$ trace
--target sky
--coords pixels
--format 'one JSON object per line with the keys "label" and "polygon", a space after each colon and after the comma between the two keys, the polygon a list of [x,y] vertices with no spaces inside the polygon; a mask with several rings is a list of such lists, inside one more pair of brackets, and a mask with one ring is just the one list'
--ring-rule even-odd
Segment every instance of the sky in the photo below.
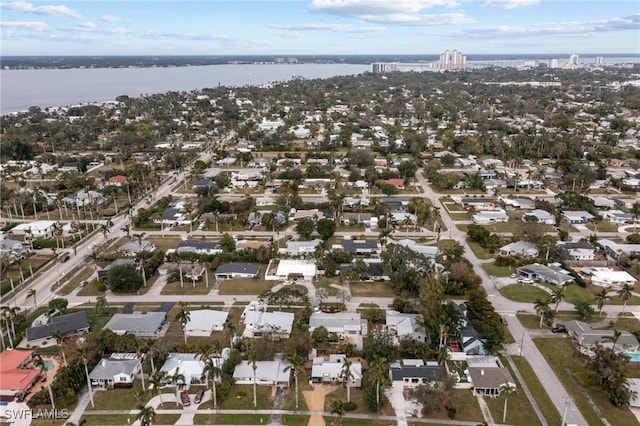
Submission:
{"label": "sky", "polygon": [[640,0],[306,0],[270,1],[163,0],[69,1],[44,0],[24,1],[0,1],[0,54],[5,55],[270,55],[435,54],[455,49],[466,54],[610,54],[615,53],[640,54]]}

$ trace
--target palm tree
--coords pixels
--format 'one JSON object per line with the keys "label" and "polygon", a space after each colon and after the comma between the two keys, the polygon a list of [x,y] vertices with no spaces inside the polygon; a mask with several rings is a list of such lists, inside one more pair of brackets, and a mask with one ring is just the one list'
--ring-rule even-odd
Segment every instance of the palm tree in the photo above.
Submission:
{"label": "palm tree", "polygon": [[283,371],[285,372],[291,370],[294,378],[295,384],[295,406],[297,410],[299,407],[298,376],[300,373],[304,373],[304,359],[295,352],[290,356],[286,359],[290,363]]}
{"label": "palm tree", "polygon": [[257,358],[257,354],[255,350],[252,350],[249,355],[249,359],[251,363],[253,371],[253,403],[254,409],[257,408],[257,403],[256,382]]}
{"label": "palm tree", "polygon": [[175,318],[176,321],[180,322],[181,325],[183,330],[185,344],[187,344],[187,340],[186,327],[187,324],[190,320],[190,312],[185,310],[186,309],[181,309],[178,313]]}
{"label": "palm tree", "polygon": [[145,340],[144,344],[143,349],[149,356],[152,370],[151,369],[152,374],[156,371],[154,362],[154,358],[157,351],[158,350],[157,341],[156,339],[149,338]]}
{"label": "palm tree", "polygon": [[88,357],[87,357],[89,350],[85,347],[81,347],[78,351],[81,358],[81,360],[84,365],[85,372],[87,381],[87,385],[91,403],[93,409],[95,407],[91,382],[89,377],[88,366]]}
{"label": "palm tree", "polygon": [[180,367],[176,367],[175,373],[171,376],[171,380],[174,385],[176,392],[176,405],[179,405],[179,400],[178,392],[180,388],[180,381],[183,385],[184,384],[186,383],[186,379],[184,375],[185,374],[180,373],[179,368]]}
{"label": "palm tree", "polygon": [[105,296],[98,296],[96,299],[96,305],[95,309],[96,313],[97,314],[101,316],[105,314],[109,308],[107,300]]}
{"label": "palm tree", "polygon": [[160,406],[163,406],[161,387],[165,382],[167,378],[166,372],[162,370],[154,370],[154,371],[149,379],[150,382],[154,384],[153,389],[154,393],[159,396],[160,400]]}
{"label": "palm tree", "polygon": [[140,426],[148,426],[152,425],[152,423],[156,415],[156,413],[153,407],[149,406],[138,405],[139,412],[136,417],[136,420],[140,420]]}
{"label": "palm tree", "polygon": [[562,286],[563,287],[558,287],[554,289],[553,290],[550,301],[552,302],[550,303],[555,303],[554,312],[556,312],[557,313],[560,302],[561,303],[565,296],[566,291],[566,287]]}
{"label": "palm tree", "polygon": [[345,358],[342,369],[341,374],[342,380],[346,383],[347,395],[347,402],[350,402],[350,393],[351,381],[354,377],[352,371],[351,372],[352,362],[348,360]]}
{"label": "palm tree", "polygon": [[505,400],[503,414],[503,423],[505,423],[506,419],[507,409],[507,405],[508,397],[515,392],[516,389],[514,384],[510,383],[511,382],[507,382],[501,385],[500,386],[500,391],[505,394]]}
{"label": "palm tree", "polygon": [[545,299],[537,299],[534,303],[534,307],[536,311],[536,313],[540,316],[540,320],[539,327],[540,329],[542,326],[542,324],[546,314],[549,312],[549,300]]}
{"label": "palm tree", "polygon": [[206,359],[202,377],[205,381],[207,377],[211,377],[212,391],[212,397],[214,408],[214,410],[217,410],[217,392],[216,381],[221,373],[221,369],[218,365],[218,361],[221,359],[216,354],[216,358],[212,358],[208,357]]}
{"label": "palm tree", "polygon": [[609,336],[603,336],[602,340],[612,342],[613,346],[612,348],[614,353],[615,351],[617,342],[621,336],[622,332],[614,329],[613,335]]}
{"label": "palm tree", "polygon": [[131,237],[131,233],[132,229],[130,224],[126,224],[125,226],[121,227],[121,231],[123,231],[129,240]]}
{"label": "palm tree", "polygon": [[226,335],[230,340],[230,348],[233,348],[233,340],[235,336],[237,329],[235,325],[232,322],[228,321],[224,323],[223,328]]}
{"label": "palm tree", "polygon": [[38,307],[36,297],[36,290],[32,288],[33,289],[29,289],[26,296],[28,298],[32,297],[36,310]]}
{"label": "palm tree", "polygon": [[594,300],[595,304],[596,303],[599,310],[599,315],[602,316],[602,310],[607,300],[611,298],[608,296],[607,291],[604,287],[595,295]]}
{"label": "palm tree", "polygon": [[625,312],[627,302],[631,299],[632,295],[632,291],[634,290],[634,286],[628,283],[625,283],[620,290],[618,290],[617,294],[621,299],[623,303],[623,309],[622,311],[623,317]]}
{"label": "palm tree", "polygon": [[369,375],[370,379],[376,383],[376,399],[378,408],[380,405],[380,386],[386,384],[388,377],[388,372],[387,359],[379,356],[375,356],[369,366]]}
{"label": "palm tree", "polygon": [[337,415],[336,420],[333,424],[336,426],[338,426],[342,425],[342,419],[346,411],[344,406],[344,402],[339,400],[333,400],[331,403],[331,413]]}
{"label": "palm tree", "polygon": [[64,349],[65,337],[59,330],[55,330],[51,333],[51,337],[56,340],[57,343],[61,350],[62,355],[65,366],[68,367],[68,365]]}

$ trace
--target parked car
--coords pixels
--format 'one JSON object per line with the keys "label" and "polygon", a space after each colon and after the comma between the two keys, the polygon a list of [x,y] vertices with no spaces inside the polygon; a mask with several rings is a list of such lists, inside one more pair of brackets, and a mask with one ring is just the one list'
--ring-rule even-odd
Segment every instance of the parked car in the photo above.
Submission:
{"label": "parked car", "polygon": [[59,262],[62,263],[63,263],[67,262],[70,258],[70,254],[68,253],[63,253],[65,254],[61,255]]}
{"label": "parked car", "polygon": [[86,287],[88,285],[88,281],[87,280],[83,280],[79,285],[81,287]]}
{"label": "parked car", "polygon": [[195,404],[199,404],[202,400],[204,396],[204,390],[199,390],[196,394],[194,398],[194,402]]}
{"label": "parked car", "polygon": [[183,390],[180,394],[181,402],[183,406],[189,406],[191,402],[190,399],[188,392],[189,391]]}
{"label": "parked car", "polygon": [[523,284],[533,284],[534,281],[532,279],[523,277],[517,280],[518,283]]}
{"label": "parked car", "polygon": [[566,333],[567,331],[566,327],[562,324],[557,324],[551,331],[554,333]]}
{"label": "parked car", "polygon": [[508,322],[505,316],[501,316],[500,319],[502,324],[506,326],[507,324],[508,326]]}

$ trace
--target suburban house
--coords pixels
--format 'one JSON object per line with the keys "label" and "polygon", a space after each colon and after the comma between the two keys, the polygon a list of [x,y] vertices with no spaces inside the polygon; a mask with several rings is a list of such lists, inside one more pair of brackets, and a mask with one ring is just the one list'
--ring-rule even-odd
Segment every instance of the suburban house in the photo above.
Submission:
{"label": "suburban house", "polygon": [[377,240],[368,239],[366,240],[348,240],[344,239],[341,243],[342,248],[344,251],[358,255],[365,255],[378,253],[380,250],[379,244]]}
{"label": "suburban house", "polygon": [[632,396],[629,402],[630,407],[636,408],[640,408],[640,378],[629,378],[629,387]]}
{"label": "suburban house", "polygon": [[472,216],[473,223],[479,225],[483,225],[495,223],[499,223],[508,222],[509,217],[504,210],[499,209],[492,211],[482,211]]}
{"label": "suburban house", "polygon": [[133,239],[121,246],[119,250],[123,255],[128,256],[134,256],[144,251],[147,252],[153,252],[156,248],[155,244],[149,241],[144,240],[140,242],[136,239]]}
{"label": "suburban house", "polygon": [[108,358],[103,358],[94,368],[89,375],[92,387],[105,388],[110,389],[121,386],[132,386],[135,377],[140,371],[141,360],[139,360],[136,353],[114,353]]}
{"label": "suburban house", "polygon": [[135,259],[128,258],[126,259],[116,259],[104,268],[105,269],[98,270],[97,274],[99,279],[104,282],[105,282],[108,276],[110,269],[117,266],[126,265],[130,265],[136,267],[137,263]]}
{"label": "suburban house", "polygon": [[0,352],[0,401],[11,401],[15,398],[23,398],[40,379],[40,373],[39,369],[28,367],[33,357],[35,351],[29,350],[8,349]]}
{"label": "suburban house", "polygon": [[545,210],[537,209],[533,209],[535,210],[528,211],[523,214],[522,219],[524,221],[532,220],[531,218],[538,223],[542,224],[551,225],[555,225],[556,221],[555,216]]}
{"label": "suburban house", "polygon": [[[346,355],[342,354],[331,354],[327,359],[323,357],[315,357],[312,364],[311,379],[314,383],[329,383],[334,384],[344,382],[344,370],[345,360],[347,360]],[[350,371],[351,375],[351,379],[350,386],[359,388],[362,384],[362,365],[359,359],[351,361]]]}
{"label": "suburban house", "polygon": [[308,255],[310,256],[314,254],[318,245],[322,244],[322,241],[318,239],[315,239],[310,241],[301,241],[291,240],[287,241],[286,248],[280,249],[280,251],[288,255],[293,256],[304,256]]}
{"label": "suburban house", "polygon": [[474,393],[492,397],[497,397],[502,393],[503,387],[508,384],[514,388],[517,386],[508,369],[503,366],[498,358],[494,356],[472,356],[467,358],[467,361],[470,379],[473,385]]}
{"label": "suburban house", "polygon": [[313,312],[309,319],[309,331],[312,332],[317,328],[321,326],[325,327],[329,333],[335,333],[342,335],[352,334],[357,335],[363,334],[363,325],[366,330],[366,322],[363,324],[360,313],[344,312],[335,313]]}
{"label": "suburban house", "polygon": [[602,210],[598,212],[601,217],[605,220],[612,223],[617,224],[632,224],[634,220],[634,216],[632,213],[619,210]]}
{"label": "suburban house", "polygon": [[525,241],[518,241],[510,243],[504,246],[499,249],[499,256],[512,256],[528,258],[534,258],[538,256],[539,252],[537,247],[535,244]]}
{"label": "suburban house", "polygon": [[395,335],[398,341],[406,339],[416,342],[427,342],[427,334],[425,328],[419,323],[421,316],[420,314],[414,314],[402,313],[392,310],[386,310],[386,331],[392,335]]}
{"label": "suburban house", "polygon": [[189,311],[189,320],[186,324],[186,334],[190,337],[197,336],[210,337],[213,331],[222,331],[225,323],[228,317],[228,312],[205,309],[200,310],[195,310]]}
{"label": "suburban house", "polygon": [[502,199],[505,205],[511,207],[515,209],[524,210],[531,210],[535,209],[535,202],[529,198],[521,197],[516,198],[506,198]]}
{"label": "suburban house", "polygon": [[[573,320],[564,323],[569,335],[577,346],[580,352],[586,355],[591,355],[594,347],[599,344],[606,348],[613,348],[613,341],[610,339],[614,336],[615,330],[602,330],[592,329],[590,325],[581,321]],[[615,345],[615,350],[627,353],[635,353],[640,351],[640,344],[634,335],[626,331],[622,331]]]}
{"label": "suburban house", "polygon": [[583,268],[582,273],[589,277],[593,285],[604,287],[610,290],[619,290],[626,284],[634,286],[638,280],[626,271],[616,270],[606,267],[591,267],[587,268]]}
{"label": "suburban house", "polygon": [[249,263],[239,262],[230,263],[221,265],[217,268],[214,274],[217,279],[254,279],[258,277],[259,271],[257,266]]}
{"label": "suburban house", "polygon": [[278,340],[282,338],[288,338],[292,329],[295,314],[287,312],[263,312],[262,310],[248,311],[244,319],[245,328],[243,337],[248,338],[257,338],[266,337],[274,340]]}
{"label": "suburban house", "polygon": [[562,214],[562,218],[570,224],[584,224],[589,222],[595,219],[595,216],[588,212],[584,211],[564,211]]}
{"label": "suburban house", "polygon": [[28,235],[34,239],[49,239],[53,238],[54,234],[55,221],[44,220],[40,221],[36,221],[18,224],[18,225],[11,229],[11,232],[16,236],[28,236]]}
{"label": "suburban house", "polygon": [[389,371],[392,382],[401,382],[404,388],[409,388],[424,385],[429,385],[433,383],[438,383],[442,381],[442,372],[440,367],[437,362],[429,361],[426,363],[421,359],[403,359],[398,362],[394,362],[389,365]]}
{"label": "suburban house", "polygon": [[495,207],[495,201],[493,198],[475,197],[468,198],[463,198],[459,201],[463,208],[468,209],[473,208],[477,210],[493,210]]}
{"label": "suburban house", "polygon": [[517,272],[518,276],[531,279],[539,279],[556,285],[557,286],[562,286],[574,280],[574,277],[567,271],[562,268],[559,263],[552,263],[547,265],[543,265],[538,263],[526,265],[517,268]]}
{"label": "suburban house", "polygon": [[290,371],[286,369],[291,366],[287,361],[277,359],[272,361],[258,361],[255,363],[256,369],[254,370],[252,362],[245,360],[241,361],[236,367],[233,376],[234,380],[236,384],[253,384],[255,379],[256,385],[274,385],[282,387],[288,387],[291,375]]}
{"label": "suburban house", "polygon": [[640,253],[640,244],[622,244],[606,239],[598,240],[597,245],[607,256],[613,259],[617,260],[624,256],[629,256],[636,253]]}
{"label": "suburban house", "polygon": [[137,337],[161,337],[166,331],[165,322],[166,312],[134,312],[129,314],[114,314],[103,328],[112,330],[115,333],[120,335],[127,334],[132,334]]}
{"label": "suburban house", "polygon": [[310,260],[283,259],[278,261],[278,263],[275,274],[277,279],[302,278],[309,280],[313,279],[317,273],[317,267],[315,261]]}
{"label": "suburban house", "polygon": [[413,240],[409,239],[402,239],[398,241],[398,244],[407,248],[428,258],[435,259],[438,253],[438,246],[432,246],[424,245],[417,243]]}
{"label": "suburban house", "polygon": [[190,222],[180,210],[176,208],[168,208],[163,211],[162,215],[153,215],[152,218],[153,223],[165,225],[169,226],[188,225]]}
{"label": "suburban house", "polygon": [[557,250],[561,257],[569,260],[584,261],[590,261],[595,259],[595,247],[586,241],[580,241],[576,242],[569,242],[562,244],[558,245]]}
{"label": "suburban house", "polygon": [[[174,387],[178,386],[187,390],[193,385],[199,385],[203,384],[202,377],[205,365],[201,358],[201,354],[187,353],[169,353],[165,361],[160,370],[165,372],[167,379],[164,386]],[[175,377],[178,375],[182,375],[184,379]]]}
{"label": "suburban house", "polygon": [[486,354],[481,335],[472,326],[468,319],[466,305],[463,303],[458,304],[452,301],[450,301],[451,306],[459,312],[461,317],[461,327],[458,332],[458,339],[449,342],[449,346],[452,352],[463,352],[468,355],[482,355]]}
{"label": "suburban house", "polygon": [[49,319],[49,323],[28,328],[26,331],[26,341],[29,347],[37,346],[52,338],[52,333],[59,331],[63,336],[88,332],[90,327],[88,321],[85,309],[80,311],[53,317]]}
{"label": "suburban house", "polygon": [[198,254],[211,255],[215,254],[222,253],[222,249],[218,242],[211,241],[193,240],[184,240],[179,242],[176,248],[176,252],[180,254],[185,253],[193,253]]}
{"label": "suburban house", "polygon": [[17,259],[24,258],[27,254],[26,250],[24,250],[23,243],[9,238],[2,237],[0,240],[0,258],[12,258],[12,257]]}

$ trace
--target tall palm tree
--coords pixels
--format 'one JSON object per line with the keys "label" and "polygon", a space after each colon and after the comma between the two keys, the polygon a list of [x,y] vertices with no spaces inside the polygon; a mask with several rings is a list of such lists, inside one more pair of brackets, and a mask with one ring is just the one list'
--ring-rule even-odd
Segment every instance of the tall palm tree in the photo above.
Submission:
{"label": "tall palm tree", "polygon": [[602,316],[602,312],[604,305],[609,298],[610,300],[610,296],[608,296],[607,291],[604,287],[595,295],[594,300],[595,304],[596,303],[599,310],[599,315]]}
{"label": "tall palm tree", "polygon": [[161,388],[165,383],[167,376],[166,372],[162,370],[154,370],[154,371],[149,379],[150,382],[154,384],[153,389],[154,393],[159,396],[160,402],[160,406],[163,405]]}
{"label": "tall palm tree", "polygon": [[630,284],[626,283],[618,291],[617,294],[621,299],[623,303],[623,307],[622,314],[624,315],[626,309],[626,305],[627,303],[631,298],[633,294],[632,293],[634,289],[634,286]]}
{"label": "tall palm tree", "polygon": [[222,358],[217,357],[215,358],[206,357],[205,364],[203,371],[202,379],[206,381],[208,376],[211,378],[212,392],[212,398],[213,402],[214,410],[217,410],[217,390],[216,381],[219,376],[220,378],[221,370],[218,365],[218,361]]}
{"label": "tall palm tree", "polygon": [[171,376],[171,380],[174,385],[174,386],[176,393],[176,405],[179,405],[179,401],[180,401],[179,397],[180,383],[184,384],[186,383],[186,379],[184,375],[185,374],[180,373],[179,367],[177,367],[174,374]]}
{"label": "tall palm tree", "polygon": [[294,378],[295,386],[295,406],[297,410],[299,407],[298,375],[305,372],[304,365],[305,360],[301,357],[295,352],[290,356],[286,358],[289,364],[283,371],[285,372],[291,370]]}
{"label": "tall palm tree", "polygon": [[534,303],[534,307],[536,311],[536,312],[540,317],[540,319],[539,328],[543,327],[542,326],[543,321],[546,315],[549,311],[549,300],[545,299],[536,299]]}
{"label": "tall palm tree", "polygon": [[613,335],[609,336],[603,336],[602,340],[612,342],[613,346],[612,348],[615,353],[616,347],[616,345],[618,341],[621,336],[622,332],[614,329]]}
{"label": "tall palm tree", "polygon": [[54,330],[51,334],[51,337],[56,340],[57,343],[61,350],[62,355],[65,366],[66,367],[68,367],[68,365],[64,349],[64,344],[66,340],[65,336],[58,330]]}
{"label": "tall palm tree", "polygon": [[388,380],[388,370],[387,359],[379,356],[375,356],[369,366],[369,376],[376,384],[376,396],[377,406],[380,407],[380,390],[381,386],[386,384]]}
{"label": "tall palm tree", "polygon": [[508,397],[515,392],[516,388],[515,385],[509,382],[507,382],[501,385],[500,386],[500,391],[505,394],[505,400],[503,412],[503,423],[507,422],[506,421],[507,409],[507,405]]}
{"label": "tall palm tree", "polygon": [[257,396],[256,381],[257,359],[257,352],[254,350],[252,350],[249,355],[249,360],[250,360],[253,371],[253,403],[254,409],[257,408]]}
{"label": "tall palm tree", "polygon": [[152,423],[156,415],[156,413],[153,407],[149,406],[138,405],[138,409],[139,411],[136,417],[136,420],[140,420],[140,426],[148,426],[152,425]]}
{"label": "tall palm tree", "polygon": [[178,313],[175,318],[176,321],[180,322],[182,329],[183,329],[184,339],[185,344],[187,344],[187,340],[186,327],[187,324],[190,320],[190,312],[184,309],[181,309]]}
{"label": "tall palm tree", "polygon": [[347,395],[347,402],[350,402],[350,393],[351,381],[354,377],[352,371],[351,372],[352,362],[348,360],[345,358],[342,369],[341,374],[342,380],[346,383]]}
{"label": "tall palm tree", "polygon": [[561,286],[554,289],[553,290],[550,301],[552,302],[550,303],[555,303],[554,312],[556,312],[557,313],[559,305],[565,297],[566,293],[566,288],[565,286]]}
{"label": "tall palm tree", "polygon": [[158,348],[156,339],[149,338],[144,341],[143,349],[149,356],[151,364],[151,370],[152,374],[156,371],[155,366],[154,359],[155,355],[157,352]]}
{"label": "tall palm tree", "polygon": [[224,323],[223,328],[226,335],[230,340],[230,348],[233,348],[233,340],[235,336],[237,329],[235,325],[230,321],[228,321]]}
{"label": "tall palm tree", "polygon": [[95,407],[91,382],[89,375],[88,368],[88,349],[85,347],[81,347],[78,351],[82,362],[84,366],[87,381],[88,393],[89,391],[90,400],[92,407],[95,408]]}
{"label": "tall palm tree", "polygon": [[29,289],[26,296],[28,298],[33,298],[33,300],[36,310],[38,307],[36,297],[36,290],[32,288],[33,289]]}
{"label": "tall palm tree", "polygon": [[128,239],[132,238],[131,237],[131,233],[132,229],[130,224],[126,224],[125,226],[121,227],[121,231],[123,231]]}

